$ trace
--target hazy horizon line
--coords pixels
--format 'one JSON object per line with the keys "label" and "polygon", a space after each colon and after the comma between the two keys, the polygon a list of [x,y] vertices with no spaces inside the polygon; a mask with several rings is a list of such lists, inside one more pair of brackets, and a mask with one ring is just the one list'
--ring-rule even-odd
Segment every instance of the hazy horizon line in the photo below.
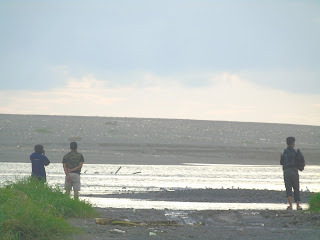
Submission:
{"label": "hazy horizon line", "polygon": [[241,123],[246,124],[244,123],[261,124],[267,124],[286,125],[303,126],[320,127],[320,125],[296,124],[298,123],[285,123],[267,122],[243,121],[225,120],[221,120],[201,119],[197,119],[177,118],[168,118],[162,117],[164,118],[158,117],[159,118],[153,117],[134,117],[130,116],[126,117],[116,116],[103,116],[83,115],[69,115],[49,114],[33,114],[13,113],[1,113],[0,111],[0,115],[22,116],[36,116],[57,117],[74,117],[95,118],[107,118],[122,119],[120,118],[129,119],[138,119],[165,120],[173,120],[192,121],[196,121],[217,122],[222,122],[237,123]]}

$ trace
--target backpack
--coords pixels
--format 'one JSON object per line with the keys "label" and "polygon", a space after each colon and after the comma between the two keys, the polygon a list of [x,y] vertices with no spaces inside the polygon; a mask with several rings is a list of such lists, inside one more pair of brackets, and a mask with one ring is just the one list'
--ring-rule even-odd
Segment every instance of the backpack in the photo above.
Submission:
{"label": "backpack", "polygon": [[301,152],[299,148],[297,151],[296,158],[296,160],[297,166],[300,171],[303,171],[305,166],[305,161],[304,157]]}
{"label": "backpack", "polygon": [[299,148],[297,151],[297,152],[294,150],[285,149],[283,154],[281,154],[280,163],[283,167],[284,171],[286,169],[293,168],[297,168],[301,171],[303,171],[305,166],[305,162],[304,157],[301,152]]}

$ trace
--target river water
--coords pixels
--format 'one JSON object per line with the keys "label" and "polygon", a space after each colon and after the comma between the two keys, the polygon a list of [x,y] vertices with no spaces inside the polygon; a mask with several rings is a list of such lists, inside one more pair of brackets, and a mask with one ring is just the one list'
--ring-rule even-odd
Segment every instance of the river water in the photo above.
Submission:
{"label": "river water", "polygon": [[[193,164],[188,163],[183,165],[128,165],[100,164],[85,164],[82,170],[83,174],[81,176],[82,185],[81,194],[88,196],[95,195],[95,197],[82,197],[100,207],[107,207],[121,208],[125,207],[144,208],[196,209],[207,209],[258,208],[270,208],[274,209],[283,208],[282,204],[270,204],[266,205],[238,203],[238,204],[179,202],[153,201],[130,199],[99,198],[98,195],[134,192],[134,193],[152,191],[179,191],[197,189],[229,189],[236,189],[279,190],[284,190],[282,171],[280,166],[268,165],[240,165],[218,164]],[[2,162],[0,165],[0,184],[3,185],[8,181],[13,181],[30,175],[31,167],[31,163],[10,163]],[[303,191],[320,192],[319,177],[320,166],[307,166],[303,172],[300,172],[301,180],[300,186]],[[64,174],[61,163],[52,163],[46,168],[48,183],[63,188],[64,182]]]}

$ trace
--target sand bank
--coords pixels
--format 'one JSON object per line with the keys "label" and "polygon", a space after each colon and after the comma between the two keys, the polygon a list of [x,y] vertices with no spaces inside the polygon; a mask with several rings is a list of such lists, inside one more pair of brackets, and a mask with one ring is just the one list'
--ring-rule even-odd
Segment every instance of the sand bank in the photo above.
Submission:
{"label": "sand bank", "polygon": [[36,144],[43,144],[49,159],[53,162],[60,163],[64,154],[69,150],[69,144],[71,140],[77,140],[79,151],[83,153],[87,163],[126,164],[171,164],[194,163],[223,164],[278,165],[280,154],[286,146],[285,140],[287,136],[294,135],[297,140],[297,148],[301,149],[305,156],[308,165],[319,165],[320,143],[319,126],[308,126],[284,124],[251,123],[168,119],[148,119],[126,118],[53,116],[13,115],[0,114],[0,162],[29,162],[29,156]]}

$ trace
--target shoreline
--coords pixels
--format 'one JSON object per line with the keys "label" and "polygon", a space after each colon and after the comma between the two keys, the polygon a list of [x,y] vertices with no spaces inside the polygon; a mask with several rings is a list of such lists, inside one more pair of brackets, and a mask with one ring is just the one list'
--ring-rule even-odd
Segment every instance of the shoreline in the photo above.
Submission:
{"label": "shoreline", "polygon": [[[126,162],[121,162],[114,160],[106,162],[107,161],[88,161],[88,160],[84,163],[87,165],[92,165],[99,164],[106,165],[133,166],[137,165],[138,166],[148,165],[157,166],[191,166],[189,167],[196,166],[210,166],[219,165],[242,166],[253,167],[257,166],[258,167],[279,166],[279,168],[282,172],[282,166],[279,164],[281,163],[264,161],[262,162],[246,161],[238,162],[230,161],[226,161],[222,163],[218,161],[204,162],[197,162],[193,161],[187,162],[180,161],[174,162],[166,161],[162,162],[146,161],[145,162],[139,161],[132,162],[124,161]],[[31,163],[27,158],[30,154],[26,156],[27,161],[15,160],[8,161],[8,159],[0,159],[0,163],[19,163],[17,164],[24,163]],[[320,166],[320,161],[312,162],[312,164],[308,163],[305,168],[316,166]],[[52,162],[50,158],[51,163],[55,163],[62,164],[62,160],[60,161],[53,161]]]}

